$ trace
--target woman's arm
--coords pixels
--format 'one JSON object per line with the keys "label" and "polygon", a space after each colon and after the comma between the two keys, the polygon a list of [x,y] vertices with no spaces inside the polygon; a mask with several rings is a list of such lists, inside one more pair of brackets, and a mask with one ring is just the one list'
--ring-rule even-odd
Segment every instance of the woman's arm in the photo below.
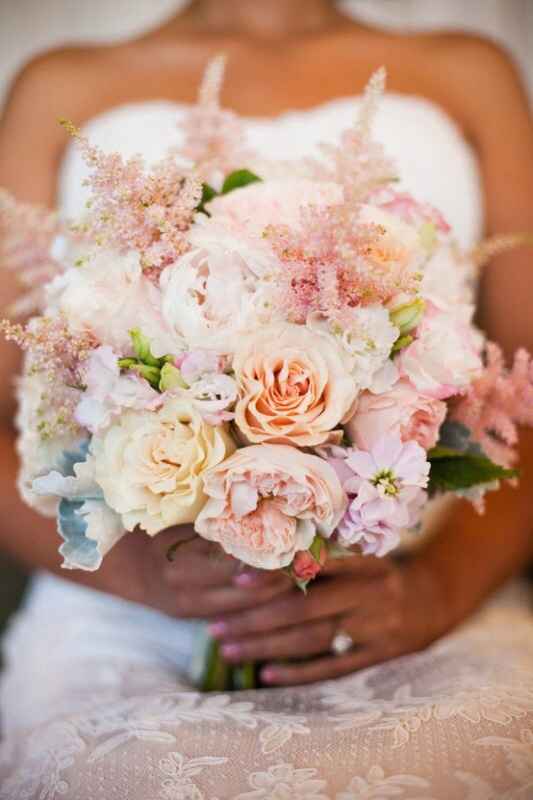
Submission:
{"label": "woman's arm", "polygon": [[[58,548],[61,542],[53,521],[39,516],[22,502],[15,487],[18,467],[15,449],[13,379],[21,367],[17,348],[0,337],[0,360],[5,378],[0,387],[0,548],[8,552],[30,569],[46,569],[80,583],[155,607],[173,615],[187,617],[206,617],[222,610],[233,610],[250,605],[250,581],[255,579],[254,599],[269,599],[287,588],[288,580],[280,575],[237,574],[238,563],[218,553],[213,558],[213,547],[199,539],[180,548],[180,558],[170,565],[165,557],[168,547],[177,540],[191,538],[190,526],[164,532],[153,539],[139,532],[126,535],[106,558],[102,567],[95,573],[61,570]],[[83,120],[99,89],[94,83],[95,70],[86,64],[87,52],[63,51],[41,57],[27,67],[15,82],[0,123],[0,186],[9,190],[20,200],[53,207],[55,201],[56,175],[65,141],[64,134],[57,122],[59,116],[69,116],[77,121]],[[17,296],[18,289],[13,275],[5,270],[0,285],[0,310],[7,307]]]}
{"label": "woman's arm", "polygon": [[[212,630],[223,642],[227,659],[267,661],[262,680],[273,685],[302,683],[335,677],[426,646],[464,619],[497,587],[524,568],[533,555],[533,431],[522,431],[520,454],[521,479],[518,489],[507,486],[488,497],[486,513],[480,517],[468,503],[456,501],[435,535],[417,555],[399,565],[385,558],[380,567],[367,559],[354,559],[331,567],[330,577],[312,587],[306,599],[296,592],[259,608],[220,618]],[[533,231],[533,133],[525,94],[510,62],[496,47],[484,41],[465,37],[441,37],[426,55],[440,80],[445,74],[447,88],[438,87],[476,147],[479,156],[485,190],[487,234]],[[486,268],[482,279],[480,319],[490,338],[500,342],[508,354],[523,345],[533,353],[533,249],[520,249],[500,256]],[[357,647],[354,651],[338,658],[327,654],[334,634],[340,627],[352,636]],[[285,664],[279,659],[315,656],[304,664]]]}

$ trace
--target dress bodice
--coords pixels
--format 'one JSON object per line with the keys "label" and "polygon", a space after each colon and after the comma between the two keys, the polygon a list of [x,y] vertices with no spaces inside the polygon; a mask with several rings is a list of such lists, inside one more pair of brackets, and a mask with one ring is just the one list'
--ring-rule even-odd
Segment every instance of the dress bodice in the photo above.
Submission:
{"label": "dress bodice", "polygon": [[[430,101],[414,96],[386,94],[376,116],[375,134],[398,164],[402,188],[410,191],[420,200],[430,202],[442,211],[462,244],[468,246],[477,241],[482,232],[483,208],[480,177],[475,154],[457,126],[442,109]],[[119,151],[126,157],[140,152],[149,163],[164,156],[169,148],[179,146],[181,141],[180,121],[187,112],[188,106],[165,101],[150,101],[117,107],[94,118],[85,125],[84,132],[92,142],[107,151]],[[273,118],[244,118],[250,144],[262,157],[289,160],[317,154],[318,146],[323,141],[335,141],[342,131],[353,123],[361,97],[339,98],[312,109],[286,112]],[[87,198],[82,183],[85,173],[85,167],[75,147],[70,146],[65,155],[59,177],[59,206],[68,217],[75,217],[82,211]]]}

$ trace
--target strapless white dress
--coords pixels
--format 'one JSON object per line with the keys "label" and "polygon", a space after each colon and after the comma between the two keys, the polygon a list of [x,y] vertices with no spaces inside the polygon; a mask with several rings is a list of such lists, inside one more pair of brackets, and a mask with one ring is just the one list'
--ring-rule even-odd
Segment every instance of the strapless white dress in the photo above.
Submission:
{"label": "strapless white dress", "polygon": [[[0,692],[4,739],[0,769],[0,800],[352,800],[396,798],[403,800],[525,800],[533,797],[533,627],[527,586],[515,583],[499,592],[474,618],[424,652],[412,655],[337,680],[308,687],[203,696],[193,690],[186,678],[198,629],[196,624],[172,619],[151,610],[46,575],[36,576],[24,607],[13,622],[4,644],[6,667]],[[483,221],[480,181],[475,156],[452,121],[435,105],[417,98],[387,95],[377,117],[377,134],[400,163],[406,188],[442,209],[465,246],[479,238]],[[118,108],[92,121],[86,129],[94,143],[129,154],[140,151],[150,160],[158,158],[177,140],[176,123],[185,109],[163,101]],[[306,112],[287,113],[273,120],[249,119],[250,141],[265,158],[282,153],[289,157],[312,153],[320,140],[335,138],[352,120],[358,99],[340,99]],[[72,148],[67,153],[60,173],[59,200],[67,214],[75,215],[86,200],[80,187],[84,167]]]}

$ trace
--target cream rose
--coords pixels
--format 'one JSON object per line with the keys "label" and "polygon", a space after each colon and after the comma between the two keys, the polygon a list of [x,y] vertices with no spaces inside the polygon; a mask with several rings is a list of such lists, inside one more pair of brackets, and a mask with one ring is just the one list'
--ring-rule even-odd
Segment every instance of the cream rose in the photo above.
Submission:
{"label": "cream rose", "polygon": [[297,551],[308,550],[316,534],[328,538],[341,520],[347,504],[347,499],[334,469],[324,460],[291,447],[280,445],[262,445],[243,448],[204,475],[205,491],[209,499],[196,520],[195,529],[203,538],[219,543],[227,553],[254,567],[265,569],[277,569],[290,565]]}
{"label": "cream rose", "polygon": [[170,396],[159,411],[127,411],[104,432],[93,437],[90,448],[96,482],[101,486],[107,504],[121,516],[125,529],[132,530],[138,525],[151,536],[172,525],[193,522],[206,500],[203,489],[202,474],[208,469],[218,464],[236,448],[224,426],[213,427],[205,423],[200,414],[188,399]]}
{"label": "cream rose", "polygon": [[329,442],[339,442],[342,436],[339,425],[349,417],[356,397],[357,385],[349,370],[341,349],[333,340],[312,331],[304,326],[283,323],[267,326],[245,337],[235,355],[233,365],[241,396],[235,408],[235,422],[247,441],[253,443],[267,442],[300,446],[314,446]]}

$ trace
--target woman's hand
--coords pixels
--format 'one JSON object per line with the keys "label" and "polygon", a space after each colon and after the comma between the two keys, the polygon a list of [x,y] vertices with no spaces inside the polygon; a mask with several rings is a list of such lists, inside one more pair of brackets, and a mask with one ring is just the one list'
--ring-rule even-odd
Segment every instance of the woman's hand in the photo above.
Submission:
{"label": "woman's hand", "polygon": [[[335,678],[392,658],[421,649],[444,633],[452,624],[438,587],[422,561],[413,560],[400,565],[389,559],[355,557],[329,562],[323,574],[309,589],[307,597],[297,589],[244,611],[219,618],[210,627],[212,634],[221,640],[224,658],[232,662],[255,661],[266,662],[261,673],[262,682],[269,685],[294,685]],[[354,648],[342,655],[333,655],[331,649],[333,639],[341,631],[353,638]],[[299,663],[284,663],[285,659],[305,659]]]}
{"label": "woman's hand", "polygon": [[[219,545],[210,543],[197,536],[190,524],[169,529],[152,538],[139,531],[126,535],[107,556],[98,572],[90,574],[78,573],[83,582],[94,586],[94,581],[99,582],[97,587],[129,600],[152,607],[174,617],[204,619],[249,608],[253,605],[268,602],[292,589],[292,581],[281,572],[271,572],[242,568],[240,562],[225,554]],[[168,553],[170,548],[174,549],[173,560],[169,562]]]}

